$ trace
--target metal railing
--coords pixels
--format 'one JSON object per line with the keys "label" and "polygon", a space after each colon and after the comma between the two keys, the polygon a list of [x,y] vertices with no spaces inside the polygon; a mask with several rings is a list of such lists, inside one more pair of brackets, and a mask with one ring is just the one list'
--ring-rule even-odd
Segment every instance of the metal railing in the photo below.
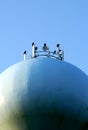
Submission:
{"label": "metal railing", "polygon": [[[32,53],[31,58],[36,58],[40,56],[41,56],[45,57],[43,56],[48,57],[52,57],[60,60],[64,60],[64,51],[60,49],[60,44],[57,44],[57,50],[52,51],[54,52],[50,51],[49,50],[49,49],[47,45],[46,44],[45,42],[42,48],[42,51],[38,51],[38,47],[36,46],[35,45],[33,41],[32,46]],[[27,54],[25,50],[24,52],[24,60],[28,59],[27,58]]]}

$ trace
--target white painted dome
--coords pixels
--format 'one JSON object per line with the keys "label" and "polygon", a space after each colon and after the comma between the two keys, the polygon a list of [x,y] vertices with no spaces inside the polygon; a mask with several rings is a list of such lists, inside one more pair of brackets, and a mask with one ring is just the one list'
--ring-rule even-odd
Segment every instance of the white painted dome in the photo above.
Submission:
{"label": "white painted dome", "polygon": [[71,130],[81,130],[81,128],[86,127],[88,120],[88,77],[86,74],[76,67],[66,62],[51,58],[34,58],[16,64],[10,67],[3,72],[0,76],[0,130],[33,130],[62,130],[66,129]]}

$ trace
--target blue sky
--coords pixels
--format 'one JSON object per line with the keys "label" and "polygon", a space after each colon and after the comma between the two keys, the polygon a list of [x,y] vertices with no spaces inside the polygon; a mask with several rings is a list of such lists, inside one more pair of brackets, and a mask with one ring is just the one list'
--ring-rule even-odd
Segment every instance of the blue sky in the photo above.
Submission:
{"label": "blue sky", "polygon": [[6,68],[14,64],[23,60],[23,51],[26,50],[30,55],[31,51],[31,43],[34,42],[40,48],[42,47],[43,43],[45,43],[46,42],[48,46],[51,50],[55,50],[57,42],[61,44],[61,48],[64,49],[65,53],[65,61],[69,62],[75,65],[88,74],[88,57],[87,59],[88,53],[88,0],[2,0],[4,1],[0,1],[0,72],[4,71]]}

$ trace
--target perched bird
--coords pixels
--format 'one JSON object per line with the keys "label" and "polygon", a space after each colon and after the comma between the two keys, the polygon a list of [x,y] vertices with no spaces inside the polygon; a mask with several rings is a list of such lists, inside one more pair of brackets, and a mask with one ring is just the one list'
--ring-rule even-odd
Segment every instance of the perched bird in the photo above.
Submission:
{"label": "perched bird", "polygon": [[46,45],[46,44],[45,42],[42,48],[44,51],[49,50],[49,49]]}
{"label": "perched bird", "polygon": [[24,54],[26,54],[26,50],[25,49]]}

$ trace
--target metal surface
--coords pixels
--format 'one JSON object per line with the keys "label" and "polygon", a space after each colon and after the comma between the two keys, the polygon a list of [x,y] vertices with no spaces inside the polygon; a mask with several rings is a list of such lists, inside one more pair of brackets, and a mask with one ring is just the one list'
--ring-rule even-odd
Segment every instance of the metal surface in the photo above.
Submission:
{"label": "metal surface", "polygon": [[[64,60],[64,51],[60,49],[60,44],[57,44],[57,50],[54,50],[53,52],[49,50],[48,46],[47,46],[45,42],[42,48],[42,52],[41,50],[39,51],[37,46],[36,46],[34,42],[32,44],[32,51],[31,58],[37,58],[41,56],[46,57],[52,57],[59,60]],[[25,59],[26,53],[24,53],[24,60],[28,59],[27,58],[27,56]],[[24,52],[26,52],[25,50]]]}
{"label": "metal surface", "polygon": [[0,75],[0,130],[67,130],[87,130],[88,114],[88,76],[79,69],[72,65],[63,61],[58,60],[51,58],[33,58],[35,59],[30,59],[16,64],[7,69],[2,73]]}

